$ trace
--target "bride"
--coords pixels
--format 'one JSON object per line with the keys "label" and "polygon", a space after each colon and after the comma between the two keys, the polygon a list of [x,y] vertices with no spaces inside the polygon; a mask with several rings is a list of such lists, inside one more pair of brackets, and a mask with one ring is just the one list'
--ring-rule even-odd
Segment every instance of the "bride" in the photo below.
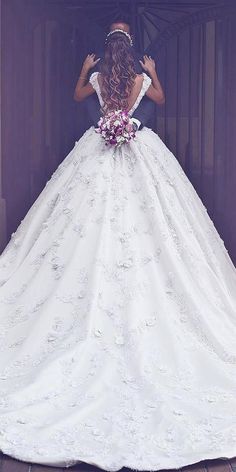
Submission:
{"label": "bride", "polygon": [[[106,143],[101,123],[97,130],[91,125],[59,166],[11,238],[0,259],[0,450],[15,458],[36,463],[67,467],[82,461],[109,471],[116,471],[125,466],[135,470],[150,470],[178,468],[206,459],[236,457],[236,270],[204,206],[177,160],[155,132],[145,126],[128,141],[118,146]],[[130,119],[145,94],[157,103],[163,102],[164,96],[154,69],[155,63],[146,57],[142,63],[152,78],[145,73],[136,75],[133,68],[131,38],[128,33],[114,31],[107,38],[105,59],[100,73],[94,72],[85,86],[85,74],[96,62],[92,54],[86,58],[76,92],[79,101],[96,91],[105,117],[115,109],[128,110]],[[126,56],[112,53],[121,49],[126,49]]]}

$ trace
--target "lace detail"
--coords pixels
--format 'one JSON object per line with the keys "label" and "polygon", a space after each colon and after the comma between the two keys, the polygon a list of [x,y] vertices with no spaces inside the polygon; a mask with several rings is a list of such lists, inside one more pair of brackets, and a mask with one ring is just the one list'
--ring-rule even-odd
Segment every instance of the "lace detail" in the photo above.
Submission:
{"label": "lace detail", "polygon": [[117,471],[124,467],[139,470],[175,469],[205,459],[236,456],[236,390],[236,272],[223,243],[203,204],[172,153],[151,129],[144,127],[131,143],[122,145],[115,154],[91,127],[84,134],[54,173],[10,240],[0,259],[0,450],[20,460],[65,467],[84,461],[109,471]]}
{"label": "lace detail", "polygon": [[150,85],[152,81],[150,77],[145,73],[143,71],[142,76],[143,74],[143,80],[142,87],[138,96],[132,108],[130,109],[129,114],[131,116],[137,108],[142,99]]}
{"label": "lace detail", "polygon": [[104,103],[101,94],[100,87],[98,81],[98,73],[100,72],[93,72],[90,77],[89,80],[89,81],[93,87],[96,92],[97,93],[100,105],[102,107]]}

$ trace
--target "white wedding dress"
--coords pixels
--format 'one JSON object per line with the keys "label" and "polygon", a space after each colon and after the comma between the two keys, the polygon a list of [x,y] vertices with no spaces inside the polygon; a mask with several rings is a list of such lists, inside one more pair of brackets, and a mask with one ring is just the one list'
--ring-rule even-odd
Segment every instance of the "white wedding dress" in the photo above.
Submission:
{"label": "white wedding dress", "polygon": [[[117,471],[124,466],[137,470],[154,470],[180,467],[210,458],[228,458],[236,456],[236,271],[224,245],[204,206],[177,160],[155,132],[146,127],[136,133],[136,139],[113,152],[91,125],[54,173],[10,240],[0,259],[0,450],[17,459],[48,465],[68,467],[80,461],[95,465],[107,471]],[[129,115],[135,110],[150,84],[150,79],[145,73],[142,89]],[[90,78],[102,104],[96,72]]]}

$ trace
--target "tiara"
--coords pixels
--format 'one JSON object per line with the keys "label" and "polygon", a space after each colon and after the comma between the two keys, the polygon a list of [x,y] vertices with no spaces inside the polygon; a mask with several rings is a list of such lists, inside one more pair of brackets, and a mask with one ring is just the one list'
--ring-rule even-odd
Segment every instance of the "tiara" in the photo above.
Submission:
{"label": "tiara", "polygon": [[120,32],[126,35],[126,36],[129,40],[130,41],[130,45],[133,46],[133,42],[131,37],[130,34],[125,31],[121,29],[115,29],[113,30],[107,34],[106,38],[105,43],[107,43],[107,41],[111,34],[112,35],[113,33]]}

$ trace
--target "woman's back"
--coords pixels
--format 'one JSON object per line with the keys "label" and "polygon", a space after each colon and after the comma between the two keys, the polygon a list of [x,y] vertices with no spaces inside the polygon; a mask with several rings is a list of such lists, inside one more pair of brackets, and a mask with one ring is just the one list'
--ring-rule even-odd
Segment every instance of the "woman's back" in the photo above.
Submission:
{"label": "woman's back", "polygon": [[[136,78],[135,76],[134,82],[127,100],[127,111],[131,110],[139,96],[142,89],[144,78],[143,74],[136,74]],[[98,73],[97,79],[101,94],[101,97],[103,94],[103,78],[101,73]]]}

